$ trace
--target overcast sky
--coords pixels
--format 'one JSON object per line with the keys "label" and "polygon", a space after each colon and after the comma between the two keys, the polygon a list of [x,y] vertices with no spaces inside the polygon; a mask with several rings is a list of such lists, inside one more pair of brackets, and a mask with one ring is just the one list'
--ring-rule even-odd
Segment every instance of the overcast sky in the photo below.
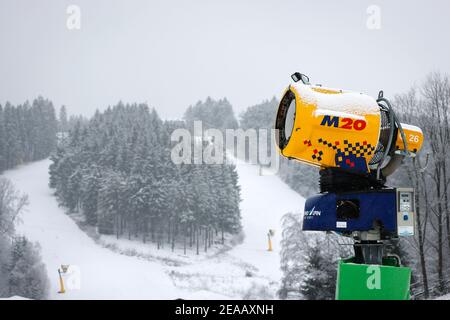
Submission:
{"label": "overcast sky", "polygon": [[[64,103],[71,114],[92,115],[96,108],[101,110],[120,100],[127,102],[146,102],[157,109],[162,118],[180,118],[186,107],[209,96],[216,98],[228,97],[237,113],[274,95],[279,96],[290,80],[290,74],[297,70],[308,74],[314,83],[359,91],[374,95],[383,88],[387,97],[404,91],[431,71],[450,72],[450,0],[375,1],[349,0],[338,1],[260,0],[249,1],[241,0],[122,0],[73,0],[69,1],[39,0],[0,0],[0,104],[10,101],[15,104],[42,95],[52,100],[57,108]],[[68,15],[65,10],[72,4],[78,5],[81,10],[81,30],[69,30],[66,26]],[[366,25],[369,15],[366,11],[370,5],[378,5],[381,10],[381,30],[369,30]]]}

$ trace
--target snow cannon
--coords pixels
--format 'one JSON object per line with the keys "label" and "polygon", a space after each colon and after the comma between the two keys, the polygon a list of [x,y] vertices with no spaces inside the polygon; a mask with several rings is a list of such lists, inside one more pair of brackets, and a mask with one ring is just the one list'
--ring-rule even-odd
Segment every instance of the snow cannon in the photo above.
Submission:
{"label": "snow cannon", "polygon": [[361,93],[310,85],[309,80],[305,75],[296,73],[292,76],[295,81],[285,91],[280,102],[276,118],[275,127],[277,133],[276,142],[280,153],[285,157],[323,168],[338,168],[364,174],[378,172],[379,177],[386,177],[395,171],[405,156],[414,156],[421,148],[423,141],[423,134],[420,128],[401,123],[397,119],[390,105],[381,91],[377,99]]}
{"label": "snow cannon", "polygon": [[[385,252],[385,242],[414,235],[415,194],[413,188],[394,188],[386,186],[386,177],[393,173],[402,163],[404,158],[416,156],[422,146],[424,138],[420,128],[399,121],[388,99],[384,98],[383,91],[379,92],[377,99],[360,93],[311,85],[307,76],[297,72],[291,76],[294,81],[285,91],[280,101],[275,122],[277,148],[282,156],[319,168],[319,178],[320,194],[306,199],[303,220],[303,230],[333,232],[353,239],[354,257],[339,261],[336,299],[409,299],[410,269],[402,267],[398,257]],[[395,292],[390,279],[398,279],[395,288],[402,288]],[[376,278],[375,285],[367,285]]]}

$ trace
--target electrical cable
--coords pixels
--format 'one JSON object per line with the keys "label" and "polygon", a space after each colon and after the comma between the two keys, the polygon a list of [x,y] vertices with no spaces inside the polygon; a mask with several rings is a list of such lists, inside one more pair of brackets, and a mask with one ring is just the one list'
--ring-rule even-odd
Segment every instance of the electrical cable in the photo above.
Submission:
{"label": "electrical cable", "polygon": [[387,111],[389,118],[390,128],[389,139],[386,147],[384,151],[383,156],[377,167],[377,179],[381,178],[381,168],[384,161],[391,151],[394,138],[395,131],[396,127],[399,131],[402,138],[403,143],[404,147],[404,151],[400,151],[400,155],[407,156],[411,153],[408,152],[406,137],[403,130],[402,126],[395,113],[389,100],[383,97],[383,91],[380,91],[377,102],[381,109]]}

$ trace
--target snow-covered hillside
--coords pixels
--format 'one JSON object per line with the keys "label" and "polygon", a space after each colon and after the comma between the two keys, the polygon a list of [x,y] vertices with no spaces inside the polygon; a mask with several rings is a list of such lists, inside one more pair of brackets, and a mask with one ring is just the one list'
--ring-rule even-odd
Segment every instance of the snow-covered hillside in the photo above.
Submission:
{"label": "snow-covered hillside", "polygon": [[[259,175],[258,167],[238,161],[237,167],[243,200],[241,204],[242,222],[245,238],[243,243],[234,249],[229,253],[247,262],[257,266],[261,273],[276,281],[280,280],[281,276],[281,271],[279,267],[279,254],[281,247],[281,218],[285,213],[303,211],[304,205],[304,199],[291,189],[275,175]],[[267,252],[268,242],[267,234],[270,228],[275,231],[275,235],[272,239],[273,245],[273,252]]]}
{"label": "snow-covered hillside", "polygon": [[[269,297],[274,297],[281,275],[279,257],[281,234],[281,218],[285,212],[303,210],[304,199],[290,189],[276,176],[260,176],[258,167],[239,162],[237,166],[242,193],[242,223],[245,236],[244,241],[229,251],[221,252],[204,259],[184,257],[184,263],[177,265],[167,264],[162,261],[145,259],[140,257],[121,254],[101,246],[79,229],[75,222],[59,207],[48,186],[48,172],[49,160],[44,160],[6,172],[4,176],[10,179],[20,191],[29,195],[30,205],[21,217],[21,221],[18,225],[18,232],[41,245],[42,253],[51,283],[51,299],[160,299],[191,298],[196,299],[241,298],[253,289],[262,288],[269,293]],[[61,264],[78,265],[80,272],[81,286],[79,290],[69,290],[64,294],[58,294],[59,286],[57,271]],[[273,240],[274,252],[267,252],[267,233],[269,229],[275,229],[275,236]]]}
{"label": "snow-covered hillside", "polygon": [[[96,245],[93,240],[83,233],[71,219],[58,205],[48,186],[48,168],[50,161],[44,160],[8,172],[4,175],[10,179],[21,192],[28,194],[30,205],[21,217],[21,222],[18,226],[18,233],[24,234],[31,240],[37,242],[41,245],[43,260],[47,267],[48,275],[51,281],[51,299],[103,299],[107,298],[130,299],[138,299],[147,298],[152,299],[177,298],[177,292],[169,276],[167,276],[160,265],[121,255],[116,254]],[[58,294],[59,287],[57,271],[61,264],[72,264],[78,266],[81,272],[81,290],[75,290],[69,291],[65,294]]]}

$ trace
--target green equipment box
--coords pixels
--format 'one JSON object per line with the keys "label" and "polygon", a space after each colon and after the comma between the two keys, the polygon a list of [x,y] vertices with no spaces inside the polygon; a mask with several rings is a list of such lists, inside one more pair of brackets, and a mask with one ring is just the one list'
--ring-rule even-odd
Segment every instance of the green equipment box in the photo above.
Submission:
{"label": "green equipment box", "polygon": [[394,257],[389,257],[383,258],[383,265],[375,265],[359,264],[353,263],[353,257],[339,261],[336,290],[336,300],[410,300],[410,287],[411,269],[406,267],[399,266],[398,260]]}

